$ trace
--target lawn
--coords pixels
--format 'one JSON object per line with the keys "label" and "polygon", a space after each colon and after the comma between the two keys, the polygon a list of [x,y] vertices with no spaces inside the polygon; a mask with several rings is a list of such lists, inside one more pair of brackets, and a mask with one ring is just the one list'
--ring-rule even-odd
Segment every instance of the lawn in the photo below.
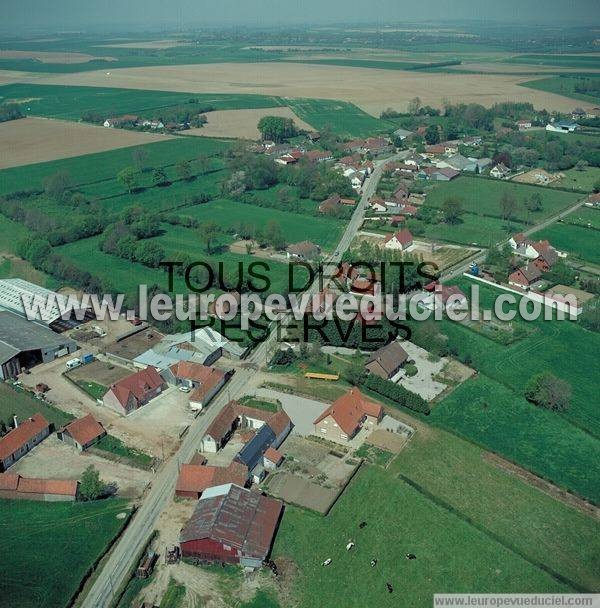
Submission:
{"label": "lawn", "polygon": [[569,224],[600,229],[600,208],[581,207],[561,220],[567,224]]}
{"label": "lawn", "polygon": [[[600,264],[600,231],[597,229],[563,223],[558,223],[550,226],[539,232],[533,233],[535,238],[549,240],[555,248],[568,253],[584,261],[596,264]],[[589,210],[597,215],[600,219],[600,212]]]}
{"label": "lawn", "polygon": [[536,407],[508,387],[480,372],[479,377],[467,380],[434,408],[428,420],[503,456],[561,487],[572,491],[596,503],[600,502],[600,442],[556,413]]}
{"label": "lawn", "polygon": [[249,94],[203,94],[115,88],[28,84],[10,84],[0,87],[0,102],[7,100],[28,100],[21,103],[22,111],[28,115],[75,120],[79,120],[82,114],[88,111],[104,113],[106,118],[126,114],[142,114],[152,111],[186,104],[192,99],[200,104],[218,110],[274,107],[285,105],[278,97]]}
{"label": "lawn", "polygon": [[396,128],[393,123],[373,117],[349,102],[333,100],[309,99],[289,99],[288,104],[297,116],[313,126],[317,129],[322,130],[329,126],[337,135],[349,138],[355,138],[373,136],[379,133],[390,133]]}
{"label": "lawn", "polygon": [[108,387],[92,381],[79,380],[74,382],[94,400],[101,400],[102,398],[108,390]]}
{"label": "lawn", "polygon": [[41,401],[32,397],[31,394],[21,389],[14,389],[5,383],[0,383],[0,419],[7,423],[12,421],[13,415],[17,415],[18,420],[22,421],[30,417],[36,413],[41,413],[47,420],[58,428],[73,420],[73,416]]}
{"label": "lawn", "polygon": [[331,250],[336,246],[344,226],[342,221],[327,217],[314,216],[309,218],[301,214],[243,203],[228,199],[217,199],[205,204],[183,209],[178,214],[193,217],[202,222],[211,220],[216,222],[221,228],[232,228],[240,224],[253,225],[260,230],[270,221],[275,221],[280,225],[286,240],[290,244],[305,240],[310,240],[326,250]]}
{"label": "lawn", "polygon": [[[300,606],[307,608],[326,606],[391,606],[431,607],[433,593],[569,592],[570,588],[504,546],[460,517],[439,505],[388,471],[366,465],[358,473],[327,517],[322,517],[292,506],[287,507],[274,546],[274,561],[286,556],[294,559],[298,570],[295,588]],[[344,548],[350,538],[357,544],[351,552]],[[385,582],[391,582],[395,589],[394,594],[388,594]],[[410,552],[417,556],[417,560],[406,560],[405,555]],[[327,558],[333,559],[330,566],[324,567],[320,564]],[[374,557],[379,561],[373,569],[369,563]],[[367,526],[361,530],[357,524],[366,520]]]}
{"label": "lawn", "polygon": [[[42,163],[11,168],[0,171],[0,194],[33,189],[41,189],[45,178],[60,171],[68,172],[76,186],[87,184],[98,184],[107,180],[117,185],[116,176],[123,168],[134,165],[132,157],[133,148],[123,148],[119,149]],[[155,167],[160,166],[165,167],[174,166],[179,160],[191,160],[201,155],[213,156],[226,150],[232,144],[218,139],[191,137],[180,137],[135,147],[144,149],[147,157],[146,161],[148,166]],[[119,184],[117,192],[123,192],[123,187]]]}
{"label": "lawn", "polygon": [[541,564],[587,590],[597,590],[599,585],[596,567],[596,557],[600,552],[600,524],[591,517],[558,501],[490,462],[482,449],[443,430],[429,427],[418,431],[389,468],[390,474],[402,474],[471,519],[474,525],[487,530],[498,537],[502,543],[534,562]]}
{"label": "lawn", "polygon": [[119,532],[126,520],[117,518],[118,514],[130,510],[126,502],[119,498],[89,503],[49,503],[19,500],[1,500],[0,544],[2,559],[2,592],[0,596],[0,607],[36,608],[43,605],[49,608],[63,608],[78,589],[80,582],[90,568],[100,557],[111,541]]}
{"label": "lawn", "polygon": [[[536,223],[559,212],[570,205],[574,204],[582,198],[581,194],[567,192],[505,181],[465,176],[461,176],[453,180],[437,185],[429,193],[425,203],[439,209],[448,198],[455,198],[461,201],[463,210],[482,216],[502,217],[500,202],[505,193],[512,195],[518,204],[513,217],[516,220]],[[524,206],[524,202],[534,194],[539,194],[542,200],[543,209],[538,212],[528,213]]]}

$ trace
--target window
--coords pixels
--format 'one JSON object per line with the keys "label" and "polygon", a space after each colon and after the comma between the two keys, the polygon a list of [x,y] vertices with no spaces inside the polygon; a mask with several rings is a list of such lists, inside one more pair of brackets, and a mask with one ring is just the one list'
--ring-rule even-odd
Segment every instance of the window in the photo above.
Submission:
{"label": "window", "polygon": [[327,433],[327,429],[326,428],[322,428],[320,429],[321,433],[325,434]]}

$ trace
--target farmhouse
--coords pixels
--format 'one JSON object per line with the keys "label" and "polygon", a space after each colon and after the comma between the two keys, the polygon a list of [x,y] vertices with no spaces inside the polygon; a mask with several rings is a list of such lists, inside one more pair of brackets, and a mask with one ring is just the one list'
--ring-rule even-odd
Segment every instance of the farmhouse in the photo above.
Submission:
{"label": "farmhouse", "polygon": [[532,122],[529,120],[520,120],[518,121],[517,121],[516,125],[519,130],[523,130],[530,129],[532,126]]}
{"label": "farmhouse", "polygon": [[405,129],[400,128],[393,132],[394,136],[402,141],[414,135],[414,133]]}
{"label": "farmhouse", "polygon": [[116,411],[120,414],[127,415],[138,409],[160,394],[165,386],[165,382],[154,367],[148,367],[113,384],[103,398],[103,404],[107,407]]}
{"label": "farmhouse", "polygon": [[170,384],[181,387],[186,387],[191,390],[189,400],[190,404],[193,409],[201,409],[206,406],[224,385],[228,379],[228,374],[219,369],[188,361],[181,361],[172,365],[162,372],[162,377]]}
{"label": "farmhouse", "polygon": [[477,147],[481,146],[483,142],[483,138],[480,136],[468,136],[463,138],[462,143],[464,145],[470,147]]}
{"label": "farmhouse", "polygon": [[498,179],[502,179],[506,177],[510,173],[510,169],[503,164],[504,163],[499,163],[494,166],[490,171],[490,176]]}
{"label": "farmhouse", "polygon": [[286,413],[282,410],[271,412],[245,406],[235,401],[230,401],[209,426],[206,431],[201,441],[201,450],[208,452],[216,452],[224,446],[237,428],[259,429],[267,425],[273,433],[273,437],[267,447],[273,446],[277,449],[292,429],[292,422]]}
{"label": "farmhouse", "polygon": [[370,373],[387,380],[393,378],[408,359],[408,355],[397,341],[393,341],[385,346],[373,352],[365,365],[365,369]]}
{"label": "farmhouse", "polygon": [[324,162],[326,161],[333,160],[334,157],[331,151],[309,150],[305,155],[309,162],[316,163]]}
{"label": "farmhouse", "polygon": [[233,461],[228,467],[224,467],[190,464],[183,464],[180,469],[175,492],[176,496],[183,498],[189,498],[198,500],[206,489],[215,486],[233,483],[239,486],[245,486],[248,478],[248,469],[243,464]]}
{"label": "farmhouse", "polygon": [[433,282],[423,288],[431,294],[422,300],[422,305],[431,310],[436,310],[437,308],[448,309],[464,306],[467,302],[466,294],[456,285],[452,286]]}
{"label": "farmhouse", "polygon": [[333,194],[319,205],[319,213],[331,213],[343,205],[353,206],[356,204],[355,200],[341,197],[337,194]]}
{"label": "farmhouse", "polygon": [[266,469],[274,469],[278,467],[282,463],[284,458],[282,453],[274,448],[270,447],[264,452],[263,463]]}
{"label": "farmhouse", "polygon": [[107,434],[101,423],[94,419],[93,415],[89,414],[81,418],[75,420],[57,431],[58,439],[76,447],[79,451],[83,451],[98,441]]}
{"label": "farmhouse", "polygon": [[70,501],[74,501],[78,498],[79,482],[75,480],[59,480],[49,479],[27,478],[17,474],[4,473],[0,473],[0,498],[5,499],[19,499],[43,501],[47,502]]}
{"label": "farmhouse", "polygon": [[509,244],[516,254],[534,260],[536,264],[542,271],[546,271],[555,264],[560,254],[553,248],[547,240],[533,241],[528,238],[521,232],[512,236],[509,240]]}
{"label": "farmhouse", "polygon": [[61,332],[72,328],[86,321],[93,319],[93,315],[90,309],[81,308],[76,301],[32,283],[17,278],[0,280],[0,310],[6,310],[27,318],[26,308],[37,313],[35,321],[48,327],[54,331]]}
{"label": "farmhouse", "polygon": [[410,248],[413,244],[413,237],[408,229],[405,228],[393,234],[386,235],[384,248],[386,249],[405,251]]}
{"label": "farmhouse", "polygon": [[321,253],[320,247],[310,241],[303,241],[298,243],[292,244],[287,247],[287,254],[288,258],[292,258],[300,260],[315,260]]}
{"label": "farmhouse", "polygon": [[43,325],[30,321],[10,312],[0,310],[0,380],[4,380],[17,377],[23,369],[28,369],[40,363],[47,363],[77,350],[77,344],[68,337],[55,333]]}
{"label": "farmhouse", "polygon": [[182,530],[180,540],[182,556],[201,560],[234,563],[251,568],[259,568],[268,557],[283,508],[283,502],[233,484],[227,484],[207,489],[198,503],[192,516]]}
{"label": "farmhouse", "polygon": [[518,269],[509,275],[508,280],[509,285],[511,285],[525,289],[529,289],[539,281],[542,275],[542,273],[536,265],[531,263],[526,266]]}
{"label": "farmhouse", "polygon": [[381,421],[383,414],[383,408],[379,405],[366,399],[357,388],[353,388],[345,394],[339,398],[330,406],[313,422],[316,434],[331,440],[344,443],[349,441],[363,428],[372,429]]}
{"label": "farmhouse", "polygon": [[0,439],[0,472],[6,471],[13,464],[37,445],[51,433],[51,426],[42,414],[37,413],[28,419],[19,424],[15,418],[16,427]]}
{"label": "farmhouse", "polygon": [[578,124],[572,121],[565,120],[552,123],[548,123],[546,126],[546,131],[554,132],[567,133],[571,133],[575,131],[579,126]]}
{"label": "farmhouse", "polygon": [[374,157],[389,153],[393,151],[394,147],[388,139],[383,137],[370,137],[366,139],[361,148],[361,152],[364,154],[368,154]]}

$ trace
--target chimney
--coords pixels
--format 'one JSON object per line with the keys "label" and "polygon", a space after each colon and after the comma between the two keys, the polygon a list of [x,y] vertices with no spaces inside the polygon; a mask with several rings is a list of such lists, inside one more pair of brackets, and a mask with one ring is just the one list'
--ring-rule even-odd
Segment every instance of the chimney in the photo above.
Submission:
{"label": "chimney", "polygon": [[18,421],[17,416],[15,413],[13,416],[13,428],[15,428],[15,430],[18,426]]}

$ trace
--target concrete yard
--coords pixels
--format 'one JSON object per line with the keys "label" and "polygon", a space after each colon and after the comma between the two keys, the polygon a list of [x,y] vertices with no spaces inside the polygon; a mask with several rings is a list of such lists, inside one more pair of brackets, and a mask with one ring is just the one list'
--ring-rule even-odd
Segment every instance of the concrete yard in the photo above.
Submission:
{"label": "concrete yard", "polygon": [[10,468],[10,473],[18,473],[26,477],[32,477],[62,479],[79,479],[88,466],[92,465],[99,471],[101,479],[107,483],[115,483],[118,488],[118,495],[130,498],[138,498],[151,479],[151,473],[137,468],[103,458],[96,453],[80,452],[75,448],[61,441],[53,434],[36,447]]}

